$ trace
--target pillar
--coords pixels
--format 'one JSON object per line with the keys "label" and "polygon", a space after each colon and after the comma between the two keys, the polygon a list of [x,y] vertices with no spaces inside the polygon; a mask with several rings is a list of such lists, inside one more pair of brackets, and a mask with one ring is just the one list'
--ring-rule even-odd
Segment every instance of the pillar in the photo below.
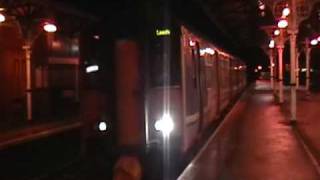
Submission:
{"label": "pillar", "polygon": [[273,53],[273,49],[270,49],[269,52],[270,66],[270,81],[272,90],[274,91],[274,87],[275,89],[274,84],[274,60]]}
{"label": "pillar", "polygon": [[306,40],[305,43],[305,48],[306,64],[306,87],[305,87],[307,92],[311,91],[310,90],[310,66],[311,52],[311,48],[308,40]]}
{"label": "pillar", "polygon": [[115,46],[115,61],[116,79],[115,83],[116,87],[116,100],[117,132],[117,143],[122,153],[116,164],[114,171],[114,179],[129,179],[136,180],[141,178],[141,166],[138,154],[139,149],[143,144],[143,132],[144,134],[143,121],[144,118],[143,111],[142,83],[140,75],[141,59],[138,44],[132,40],[125,39],[116,41]]}
{"label": "pillar", "polygon": [[289,24],[290,44],[290,86],[291,94],[290,99],[291,99],[290,103],[291,115],[291,119],[292,121],[296,121],[297,117],[297,102],[296,83],[296,66],[297,50],[296,45],[298,29],[298,25],[297,18],[298,18],[297,11],[297,7],[296,0],[291,0],[290,2],[291,10],[292,8],[291,14],[289,17],[290,19]]}
{"label": "pillar", "polygon": [[291,111],[291,120],[295,121],[297,119],[296,114],[297,114],[296,109],[297,103],[296,84],[296,57],[297,59],[296,50],[296,40],[297,36],[296,32],[291,32],[290,37],[290,86],[291,94],[290,99],[291,99],[290,103]]}
{"label": "pillar", "polygon": [[300,54],[298,50],[295,52],[297,52],[296,59],[296,88],[299,88],[300,84],[300,65],[299,60]]}
{"label": "pillar", "polygon": [[32,80],[31,71],[32,67],[31,62],[31,43],[28,41],[26,41],[24,46],[23,47],[24,51],[25,50],[26,70],[26,106],[27,116],[27,120],[32,120],[33,116],[32,111],[33,107],[32,106]]}
{"label": "pillar", "polygon": [[279,70],[278,75],[279,76],[278,82],[279,86],[278,84],[279,92],[279,103],[283,103],[284,101],[284,95],[283,78],[283,55],[284,45],[279,45],[277,46],[278,54],[278,72]]}

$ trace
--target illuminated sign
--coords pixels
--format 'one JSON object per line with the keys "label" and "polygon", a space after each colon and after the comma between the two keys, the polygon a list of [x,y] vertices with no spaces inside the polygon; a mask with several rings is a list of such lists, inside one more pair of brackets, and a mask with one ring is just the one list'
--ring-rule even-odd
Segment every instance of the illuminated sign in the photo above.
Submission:
{"label": "illuminated sign", "polygon": [[156,32],[156,36],[168,36],[172,33],[171,32],[169,29],[164,29],[160,30],[157,29]]}

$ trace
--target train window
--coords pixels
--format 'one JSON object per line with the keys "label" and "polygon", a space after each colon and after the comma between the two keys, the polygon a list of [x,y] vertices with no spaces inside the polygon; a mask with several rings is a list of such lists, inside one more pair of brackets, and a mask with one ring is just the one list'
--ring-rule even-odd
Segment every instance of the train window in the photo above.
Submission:
{"label": "train window", "polygon": [[178,52],[176,49],[180,47],[170,38],[170,37],[159,37],[153,40],[150,44],[148,55],[148,60],[150,76],[150,83],[151,87],[159,87],[167,85],[171,86],[180,84],[180,65],[179,58],[176,52]]}
{"label": "train window", "polygon": [[197,59],[197,50],[193,48],[192,47],[191,53],[192,51],[192,61],[193,73],[192,77],[193,83],[193,87],[196,88],[198,87],[197,76],[198,72],[197,70],[198,66]]}

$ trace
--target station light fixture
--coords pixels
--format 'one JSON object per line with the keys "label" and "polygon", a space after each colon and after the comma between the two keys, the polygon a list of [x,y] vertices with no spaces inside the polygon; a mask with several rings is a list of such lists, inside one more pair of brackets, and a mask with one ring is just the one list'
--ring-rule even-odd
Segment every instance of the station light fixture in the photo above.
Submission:
{"label": "station light fixture", "polygon": [[310,41],[310,43],[312,46],[316,46],[318,44],[318,40],[316,39],[314,39]]}
{"label": "station light fixture", "polygon": [[196,42],[192,40],[189,41],[189,46],[194,47],[196,44]]}
{"label": "station light fixture", "polygon": [[100,121],[98,127],[99,131],[103,132],[108,130],[107,129],[108,127],[106,122],[102,121],[101,123]]}
{"label": "station light fixture", "polygon": [[210,55],[214,55],[215,54],[215,50],[211,48],[203,48],[205,49],[200,49],[200,56],[204,56],[206,54]]}
{"label": "station light fixture", "polygon": [[318,42],[320,42],[320,36],[318,36],[317,39]]}
{"label": "station light fixture", "polygon": [[270,40],[269,47],[270,48],[274,48],[275,46],[275,42],[272,38],[272,40]]}
{"label": "station light fixture", "polygon": [[87,74],[99,71],[99,66],[97,65],[91,65],[87,67],[86,68],[86,73],[89,73]]}
{"label": "station light fixture", "polygon": [[200,56],[204,56],[206,54],[205,49],[200,49]]}
{"label": "station light fixture", "polygon": [[57,26],[56,25],[52,23],[46,22],[43,27],[43,29],[47,32],[52,33],[57,31]]}
{"label": "station light fixture", "polygon": [[259,4],[259,9],[261,10],[265,10],[265,4],[261,4],[260,6]]}
{"label": "station light fixture", "polygon": [[290,8],[288,7],[287,7],[283,9],[282,13],[282,17],[286,17],[289,16],[290,12]]}
{"label": "station light fixture", "polygon": [[93,38],[97,40],[101,39],[100,38],[100,36],[98,35],[94,35]]}
{"label": "station light fixture", "polygon": [[279,31],[281,30],[277,29],[274,31],[274,35],[277,36],[279,36],[281,32]]}
{"label": "station light fixture", "polygon": [[258,68],[258,70],[262,70],[262,66],[260,65],[256,68]]}
{"label": "station light fixture", "polygon": [[167,136],[173,131],[174,127],[174,123],[172,118],[170,114],[168,113],[164,113],[162,117],[157,121],[156,122],[154,126],[157,131],[161,131],[165,137],[166,136]]}
{"label": "station light fixture", "polygon": [[216,54],[215,53],[215,51],[211,48],[207,48],[205,49],[207,54],[212,55]]}
{"label": "station light fixture", "polygon": [[282,29],[286,28],[288,25],[288,21],[285,19],[281,19],[278,23],[278,27]]}
{"label": "station light fixture", "polygon": [[265,5],[262,1],[258,1],[258,5],[260,10],[265,10],[266,6]]}
{"label": "station light fixture", "polygon": [[6,21],[6,18],[4,14],[0,13],[0,23],[2,23]]}

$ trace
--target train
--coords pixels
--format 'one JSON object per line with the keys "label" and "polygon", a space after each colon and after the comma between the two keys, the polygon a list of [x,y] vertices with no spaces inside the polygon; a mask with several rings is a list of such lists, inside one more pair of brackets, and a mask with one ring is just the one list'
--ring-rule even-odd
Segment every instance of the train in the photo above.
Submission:
{"label": "train", "polygon": [[[170,138],[172,143],[172,149],[180,154],[184,154],[188,152],[211,124],[218,120],[231,102],[239,95],[246,86],[247,82],[246,73],[246,65],[243,61],[220,48],[208,40],[197,34],[184,25],[179,25],[179,27],[174,29],[178,32],[171,33],[177,37],[168,38],[165,34],[170,35],[169,30],[157,30],[156,33],[162,33],[161,37],[156,37],[152,43],[154,47],[152,55],[153,64],[149,65],[150,73],[149,85],[146,92],[146,101],[145,105],[146,113],[146,145],[150,146],[162,144],[164,138]],[[166,63],[166,54],[171,52],[170,59]],[[165,48],[166,44],[172,49]],[[163,59],[158,61],[156,59]]]}
{"label": "train", "polygon": [[[246,71],[247,67],[244,61],[221,48],[202,36],[183,23],[174,23],[170,28],[155,28],[157,25],[150,26],[152,33],[148,33],[147,40],[143,42],[144,50],[143,67],[139,73],[143,78],[142,85],[144,89],[142,92],[143,106],[137,109],[143,109],[144,115],[144,127],[145,147],[159,146],[162,142],[164,136],[169,136],[174,145],[172,147],[181,154],[186,153],[203,134],[204,131],[220,117],[227,107],[241,92],[245,87],[247,83]],[[98,62],[92,63],[86,62],[85,70],[95,67],[94,72],[85,73],[92,82],[94,88],[109,85],[101,81],[111,82],[114,77],[115,80],[114,70],[106,76],[106,70],[102,71],[106,66]],[[104,131],[107,125],[96,115],[92,128],[93,132],[102,130]],[[118,122],[114,119],[113,122],[108,122],[108,126],[119,126],[110,124]],[[106,98],[102,96],[95,98],[101,100]],[[109,107],[117,103],[109,102]],[[113,117],[115,115],[104,115],[102,116]],[[118,55],[112,55],[109,59],[113,58]],[[108,67],[113,66],[110,62]],[[120,90],[109,90],[110,92]],[[113,96],[118,92],[113,92]],[[100,90],[97,94],[103,91]]]}
{"label": "train", "polygon": [[[247,67],[244,61],[220,47],[190,25],[170,15],[158,5],[154,5],[154,12],[151,7],[149,18],[141,19],[140,23],[146,23],[142,33],[138,31],[128,32],[133,29],[132,23],[126,22],[127,28],[120,27],[121,31],[126,28],[128,34],[133,33],[134,38],[109,39],[108,42],[112,42],[108,49],[110,50],[109,65],[107,66],[99,62],[86,62],[85,66],[88,79],[96,79],[92,89],[102,86],[111,86],[110,95],[114,97],[112,102],[108,102],[112,115],[104,115],[108,120],[103,120],[97,115],[91,126],[93,131],[100,131],[92,137],[105,136],[113,136],[114,141],[123,148],[128,148],[124,152],[128,152],[143,149],[148,153],[156,152],[153,156],[162,157],[157,152],[163,153],[169,147],[169,152],[180,160],[190,152],[213,124],[217,123],[228,107],[241,93],[247,85]],[[103,68],[114,66],[112,70],[103,72]],[[100,74],[110,80],[93,77]],[[96,98],[100,100],[109,98],[100,98]],[[106,76],[105,72],[111,72]],[[112,127],[111,131],[107,127]],[[132,145],[140,148],[131,147]],[[142,136],[143,140],[139,141]]]}

